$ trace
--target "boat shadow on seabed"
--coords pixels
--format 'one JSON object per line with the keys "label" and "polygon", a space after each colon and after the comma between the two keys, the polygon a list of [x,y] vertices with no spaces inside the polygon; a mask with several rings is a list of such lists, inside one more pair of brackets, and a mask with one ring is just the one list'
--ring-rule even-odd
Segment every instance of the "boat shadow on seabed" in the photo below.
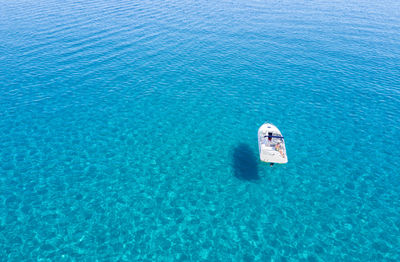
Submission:
{"label": "boat shadow on seabed", "polygon": [[233,163],[234,173],[235,177],[241,180],[248,180],[246,181],[257,180],[261,178],[258,174],[258,161],[257,157],[251,149],[247,144],[242,143],[234,148],[232,157],[233,159]]}

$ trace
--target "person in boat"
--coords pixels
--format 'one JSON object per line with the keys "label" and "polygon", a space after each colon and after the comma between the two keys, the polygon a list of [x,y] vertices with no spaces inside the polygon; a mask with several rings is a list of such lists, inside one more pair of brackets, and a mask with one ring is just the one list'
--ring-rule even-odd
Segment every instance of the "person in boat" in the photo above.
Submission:
{"label": "person in boat", "polygon": [[285,157],[282,146],[281,147],[281,143],[277,143],[275,146],[275,150],[279,152],[283,158]]}

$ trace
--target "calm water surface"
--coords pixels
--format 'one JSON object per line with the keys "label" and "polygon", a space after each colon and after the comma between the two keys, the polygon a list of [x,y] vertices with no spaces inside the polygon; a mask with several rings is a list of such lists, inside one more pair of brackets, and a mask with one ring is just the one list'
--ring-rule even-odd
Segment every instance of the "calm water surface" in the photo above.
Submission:
{"label": "calm water surface", "polygon": [[[222,1],[108,1],[0,0],[0,261],[34,260],[53,261],[179,261],[400,261],[400,4],[396,1],[256,1],[252,0]],[[289,164],[271,167],[258,161],[257,129],[265,121],[270,121],[280,128],[286,138]]]}

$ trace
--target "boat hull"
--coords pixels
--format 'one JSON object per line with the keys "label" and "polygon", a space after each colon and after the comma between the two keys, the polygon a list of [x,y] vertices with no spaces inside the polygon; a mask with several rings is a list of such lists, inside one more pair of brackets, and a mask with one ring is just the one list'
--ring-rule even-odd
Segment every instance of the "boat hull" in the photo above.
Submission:
{"label": "boat hull", "polygon": [[265,123],[259,128],[258,133],[258,140],[260,160],[264,162],[271,163],[286,164],[288,160],[286,153],[285,141],[281,133],[277,127],[269,123]]}

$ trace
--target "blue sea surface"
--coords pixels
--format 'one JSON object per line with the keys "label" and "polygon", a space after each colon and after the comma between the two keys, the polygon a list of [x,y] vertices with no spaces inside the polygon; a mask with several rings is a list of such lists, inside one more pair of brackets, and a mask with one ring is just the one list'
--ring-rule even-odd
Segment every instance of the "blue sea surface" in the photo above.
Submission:
{"label": "blue sea surface", "polygon": [[[48,0],[0,0],[0,261],[359,261],[400,261],[400,2],[392,0],[374,1],[212,0],[208,1]],[[257,129],[266,121],[275,123],[285,136],[289,163],[272,167],[258,160]]]}

